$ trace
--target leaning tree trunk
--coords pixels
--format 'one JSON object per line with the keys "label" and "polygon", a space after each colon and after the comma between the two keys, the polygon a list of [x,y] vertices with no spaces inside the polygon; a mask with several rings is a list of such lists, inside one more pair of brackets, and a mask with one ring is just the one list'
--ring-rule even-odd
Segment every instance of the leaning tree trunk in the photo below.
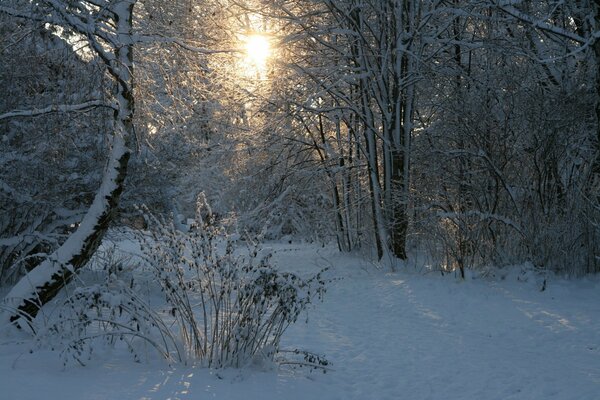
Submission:
{"label": "leaning tree trunk", "polygon": [[130,151],[127,146],[127,142],[133,135],[133,120],[134,108],[132,63],[132,17],[135,0],[124,0],[115,4],[111,10],[118,44],[110,51],[93,36],[96,32],[93,26],[82,24],[77,15],[69,14],[66,6],[58,2],[53,3],[56,19],[72,30],[87,37],[90,42],[90,46],[105,63],[108,71],[115,81],[118,89],[115,98],[115,111],[114,132],[112,136],[111,150],[100,187],[87,213],[76,230],[62,245],[40,264],[22,278],[5,297],[5,311],[0,318],[0,324],[11,322],[19,327],[31,326],[31,322],[42,306],[50,301],[70,280],[75,273],[88,262],[99,246],[116,212],[126,175]]}
{"label": "leaning tree trunk", "polygon": [[10,307],[10,311],[1,318],[6,322],[7,316],[10,321],[22,327],[20,320],[29,321],[35,317],[42,306],[52,299],[69,280],[77,270],[87,263],[98,247],[114,215],[123,187],[123,182],[126,175],[129,153],[120,134],[115,134],[113,142],[113,146],[108,164],[105,171],[102,183],[90,208],[76,231],[53,253],[20,280],[5,297],[6,306]]}

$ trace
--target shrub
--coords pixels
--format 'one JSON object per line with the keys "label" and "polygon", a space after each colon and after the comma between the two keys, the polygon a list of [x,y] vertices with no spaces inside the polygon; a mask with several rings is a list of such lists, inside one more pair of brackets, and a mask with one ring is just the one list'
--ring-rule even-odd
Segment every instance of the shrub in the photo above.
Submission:
{"label": "shrub", "polygon": [[[197,361],[208,367],[241,367],[257,360],[272,361],[279,348],[280,339],[287,328],[294,323],[315,297],[320,298],[325,291],[324,270],[306,280],[293,273],[281,272],[270,263],[271,254],[260,255],[260,247],[251,241],[246,251],[236,251],[233,242],[214,224],[207,205],[200,203],[197,217],[187,233],[176,230],[173,224],[145,213],[152,229],[147,233],[137,233],[141,247],[142,269],[124,271],[121,265],[105,265],[105,278],[102,282],[75,289],[59,310],[59,318],[45,330],[62,344],[65,360],[73,359],[83,364],[91,355],[100,340],[109,345],[124,343],[137,360],[143,345],[150,346],[166,359],[180,362]],[[158,308],[150,306],[148,297],[141,293],[140,288],[148,284],[148,274],[153,283],[158,285],[166,301]]]}
{"label": "shrub", "polygon": [[251,243],[246,252],[236,253],[233,242],[214,224],[207,206],[201,202],[195,222],[188,233],[177,231],[173,225],[151,217],[151,225],[155,226],[150,237],[141,236],[142,252],[161,286],[170,312],[176,323],[187,358],[202,360],[205,365],[213,367],[234,366],[239,368],[257,357],[271,360],[278,349],[281,337],[288,326],[296,321],[301,312],[305,310],[315,296],[321,297],[325,290],[325,283],[322,277],[323,271],[308,279],[303,279],[296,274],[278,271],[270,262],[271,254],[260,256],[259,246]]}

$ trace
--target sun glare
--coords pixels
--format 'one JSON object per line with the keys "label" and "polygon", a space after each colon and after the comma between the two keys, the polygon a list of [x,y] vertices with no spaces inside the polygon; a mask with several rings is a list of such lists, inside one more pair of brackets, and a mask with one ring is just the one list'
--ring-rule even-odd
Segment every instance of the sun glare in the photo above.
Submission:
{"label": "sun glare", "polygon": [[266,36],[257,34],[246,36],[245,41],[246,54],[247,58],[247,63],[261,73],[265,73],[268,58],[271,54],[271,50],[269,40]]}

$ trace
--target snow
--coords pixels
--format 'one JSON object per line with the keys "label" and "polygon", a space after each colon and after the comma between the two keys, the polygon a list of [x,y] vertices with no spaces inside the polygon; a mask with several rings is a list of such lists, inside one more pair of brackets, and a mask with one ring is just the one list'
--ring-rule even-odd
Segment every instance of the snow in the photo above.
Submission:
{"label": "snow", "polygon": [[124,351],[98,355],[87,367],[71,366],[63,367],[56,354],[49,351],[28,352],[29,342],[15,337],[0,339],[0,384],[3,398],[24,400],[44,398],[65,400],[96,399],[339,399],[569,399],[592,400],[600,398],[600,279],[593,277],[571,280],[547,276],[545,291],[540,291],[543,278],[514,267],[502,276],[479,278],[473,274],[465,282],[452,275],[442,276],[422,268],[406,267],[395,273],[386,273],[358,257],[338,253],[332,248],[303,244],[271,243],[265,246],[274,252],[274,259],[281,268],[307,274],[331,265],[330,275],[337,278],[329,284],[323,303],[317,303],[308,314],[308,322],[300,321],[284,335],[282,347],[289,349],[297,348],[325,355],[332,364],[329,373],[258,364],[242,370],[213,370],[181,365],[169,366],[152,353],[141,363],[135,363]]}

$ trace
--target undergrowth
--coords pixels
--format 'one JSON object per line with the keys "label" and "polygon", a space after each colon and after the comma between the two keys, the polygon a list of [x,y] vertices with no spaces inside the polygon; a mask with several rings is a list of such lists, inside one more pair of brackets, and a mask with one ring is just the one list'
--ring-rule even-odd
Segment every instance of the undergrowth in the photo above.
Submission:
{"label": "undergrowth", "polygon": [[[207,367],[242,367],[258,361],[281,361],[280,340],[287,328],[298,320],[300,315],[315,298],[321,298],[325,291],[324,270],[305,280],[294,273],[280,272],[271,262],[271,254],[261,254],[259,243],[248,240],[245,251],[237,251],[234,243],[214,222],[206,204],[200,201],[196,218],[187,233],[177,230],[172,223],[156,217],[145,211],[145,215],[151,230],[135,234],[141,248],[140,265],[124,268],[122,261],[111,259],[104,266],[102,276],[95,284],[79,286],[71,293],[57,310],[57,318],[53,318],[37,335],[38,344],[43,347],[49,346],[60,350],[65,364],[73,360],[84,365],[101,346],[125,346],[137,361],[151,348],[170,362],[195,362]],[[151,304],[149,286],[155,285],[163,299],[158,306]],[[305,362],[306,366],[323,367],[321,358]]]}

